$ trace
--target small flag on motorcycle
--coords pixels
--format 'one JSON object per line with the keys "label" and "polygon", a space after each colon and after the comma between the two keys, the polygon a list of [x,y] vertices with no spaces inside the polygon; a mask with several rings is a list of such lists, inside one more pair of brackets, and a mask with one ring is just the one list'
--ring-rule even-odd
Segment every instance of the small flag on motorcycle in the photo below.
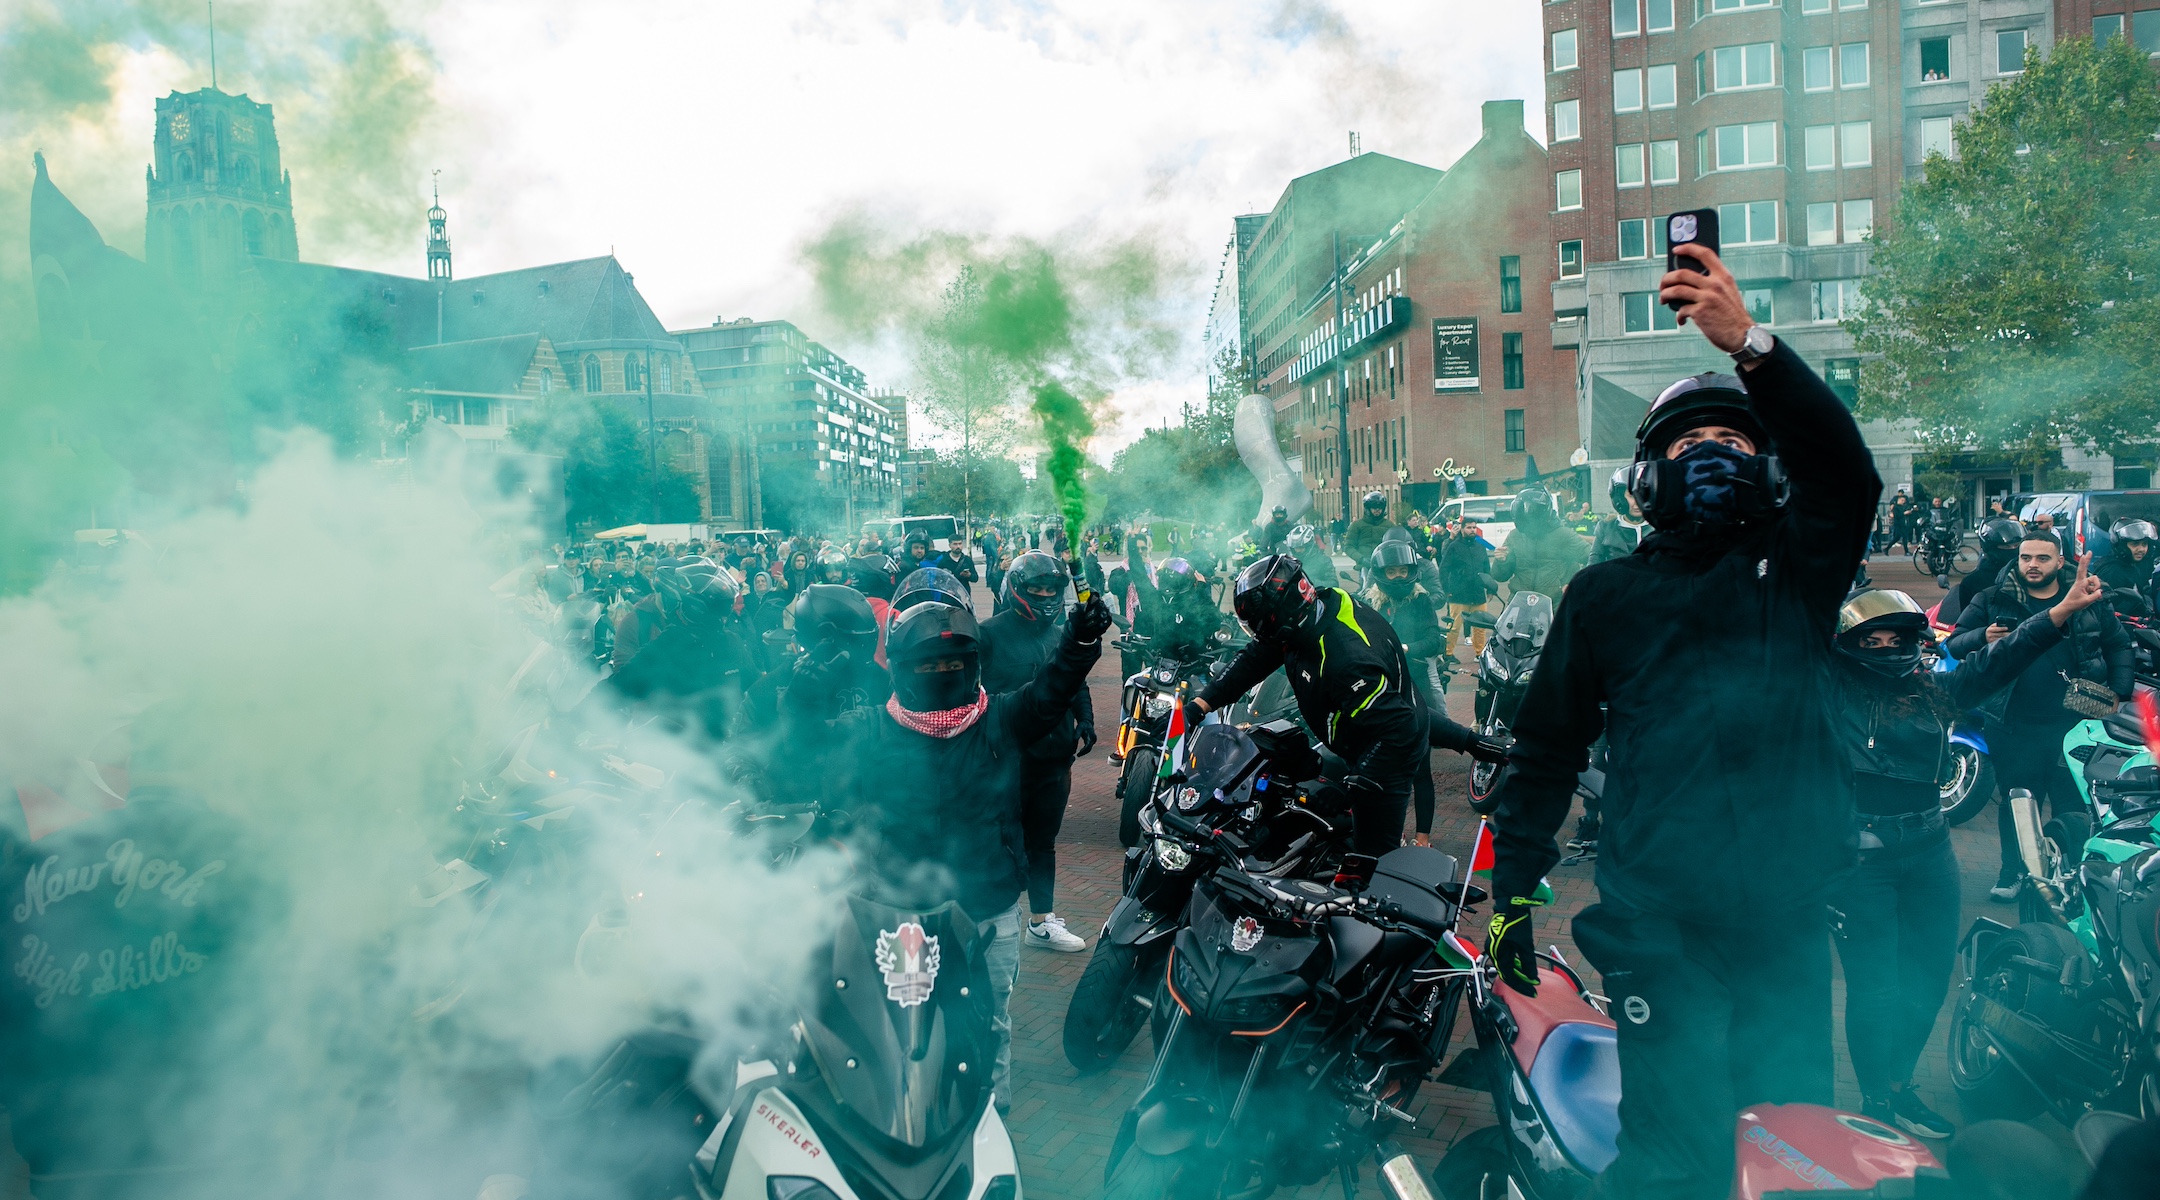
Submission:
{"label": "small flag on motorcycle", "polygon": [[2156,762],[2160,762],[2160,705],[2156,705],[2153,692],[2138,692],[2135,698],[2147,751]]}
{"label": "small flag on motorcycle", "polygon": [[1171,712],[1165,736],[1165,747],[1159,766],[1157,780],[1158,788],[1174,774],[1182,757],[1186,728],[1184,717],[1185,697],[1182,685],[1176,696],[1175,704]]}
{"label": "small flag on motorcycle", "polygon": [[1480,871],[1492,871],[1495,861],[1492,828],[1488,819],[1481,817],[1468,868],[1464,876],[1463,889],[1458,901],[1458,912],[1469,905],[1470,878]]}

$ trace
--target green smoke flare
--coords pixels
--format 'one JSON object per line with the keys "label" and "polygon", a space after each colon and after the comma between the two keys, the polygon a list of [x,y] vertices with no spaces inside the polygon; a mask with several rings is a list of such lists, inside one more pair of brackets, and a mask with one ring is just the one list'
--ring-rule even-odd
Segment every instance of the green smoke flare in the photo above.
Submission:
{"label": "green smoke flare", "polygon": [[1094,431],[1095,423],[1085,403],[1053,381],[1034,388],[1030,412],[1038,419],[1049,450],[1046,465],[1073,550],[1077,556],[1090,500],[1085,481],[1086,457],[1080,446]]}

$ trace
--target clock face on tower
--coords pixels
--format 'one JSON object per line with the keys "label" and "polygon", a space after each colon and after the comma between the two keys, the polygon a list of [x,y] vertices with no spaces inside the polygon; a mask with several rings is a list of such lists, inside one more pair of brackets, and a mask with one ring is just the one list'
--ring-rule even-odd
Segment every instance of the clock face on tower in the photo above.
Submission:
{"label": "clock face on tower", "polygon": [[188,113],[180,112],[175,114],[170,118],[169,127],[171,136],[174,141],[187,141],[190,135],[190,119]]}

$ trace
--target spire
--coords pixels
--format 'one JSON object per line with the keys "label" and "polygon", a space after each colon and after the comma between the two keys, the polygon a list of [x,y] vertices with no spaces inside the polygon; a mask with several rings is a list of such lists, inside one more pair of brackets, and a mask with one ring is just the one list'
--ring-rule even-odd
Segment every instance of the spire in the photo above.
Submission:
{"label": "spire", "polygon": [[429,227],[427,247],[427,261],[428,277],[431,281],[446,282],[452,278],[452,264],[451,247],[446,231],[447,214],[440,204],[439,189],[439,169],[434,174],[434,202],[426,214]]}
{"label": "spire", "polygon": [[207,0],[208,10],[209,37],[210,41],[211,85],[212,90],[217,90],[216,44],[214,14],[214,0]]}

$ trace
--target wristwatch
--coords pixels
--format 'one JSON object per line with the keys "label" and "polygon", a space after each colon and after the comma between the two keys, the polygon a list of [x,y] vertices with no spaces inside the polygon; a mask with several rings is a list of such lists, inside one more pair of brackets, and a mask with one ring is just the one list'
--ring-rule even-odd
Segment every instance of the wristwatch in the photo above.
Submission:
{"label": "wristwatch", "polygon": [[1736,364],[1745,365],[1770,354],[1775,347],[1775,337],[1764,327],[1758,324],[1752,326],[1746,331],[1741,348],[1730,355]]}

